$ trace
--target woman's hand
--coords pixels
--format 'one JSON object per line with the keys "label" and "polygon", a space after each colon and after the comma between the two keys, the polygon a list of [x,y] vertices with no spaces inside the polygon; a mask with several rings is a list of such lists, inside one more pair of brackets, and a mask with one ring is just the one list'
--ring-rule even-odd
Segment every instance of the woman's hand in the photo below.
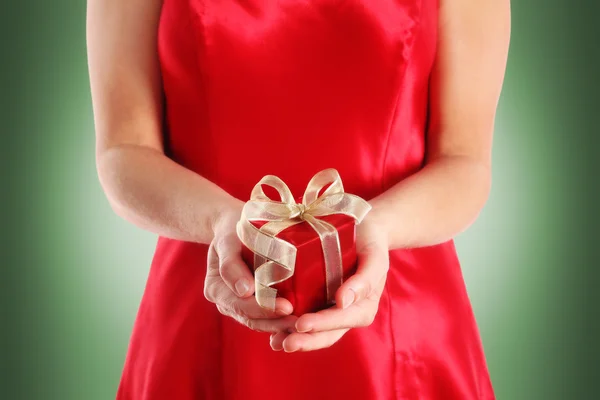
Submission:
{"label": "woman's hand", "polygon": [[384,288],[389,266],[389,251],[387,234],[368,216],[357,228],[357,242],[358,266],[356,274],[343,283],[336,294],[336,300],[337,306],[314,313],[305,314],[298,318],[295,324],[296,333],[290,333],[283,331],[271,335],[271,347],[275,350],[283,350],[287,352],[310,351],[329,347],[339,340],[349,329],[369,326],[373,321],[378,310],[380,298]]}
{"label": "woman's hand", "polygon": [[235,226],[240,216],[240,211],[236,209],[221,216],[215,225],[215,236],[209,247],[207,267],[207,273],[204,286],[204,294],[207,299],[216,305],[218,310],[224,315],[231,317],[251,329],[263,332],[275,332],[286,331],[293,328],[298,317],[290,316],[293,309],[291,303],[283,298],[277,298],[274,312],[259,306],[254,297],[254,280],[249,268],[241,256],[241,243],[236,235]]}

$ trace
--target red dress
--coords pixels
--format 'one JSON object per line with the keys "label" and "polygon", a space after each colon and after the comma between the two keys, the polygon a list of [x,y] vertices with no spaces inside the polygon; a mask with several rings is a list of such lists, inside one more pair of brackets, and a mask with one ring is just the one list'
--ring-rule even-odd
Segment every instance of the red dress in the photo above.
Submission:
{"label": "red dress", "polygon": [[[166,102],[165,146],[170,158],[214,182],[239,199],[248,200],[253,185],[267,173],[283,178],[295,195],[300,196],[310,178],[318,171],[332,167],[340,172],[346,191],[370,199],[422,167],[426,140],[428,80],[436,52],[438,0],[165,0],[159,27],[159,52]],[[136,321],[117,396],[118,400],[239,400],[268,399],[447,400],[494,399],[480,338],[452,241],[432,247],[391,251],[391,267],[376,319],[370,327],[352,330],[331,348],[313,352],[288,354],[270,350],[268,334],[254,332],[221,314],[202,296],[208,246],[160,238]]]}

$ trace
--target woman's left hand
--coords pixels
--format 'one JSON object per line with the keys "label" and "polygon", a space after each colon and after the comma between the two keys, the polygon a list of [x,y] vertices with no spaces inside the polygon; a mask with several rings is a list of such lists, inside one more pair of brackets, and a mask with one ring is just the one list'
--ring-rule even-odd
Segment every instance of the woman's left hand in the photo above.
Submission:
{"label": "woman's left hand", "polygon": [[357,249],[358,263],[357,272],[340,286],[336,294],[336,306],[314,313],[310,313],[300,316],[295,325],[296,333],[280,332],[271,335],[271,347],[275,350],[283,350],[287,352],[310,351],[329,347],[338,341],[349,329],[369,326],[373,321],[378,310],[380,298],[384,288],[389,267],[389,251],[387,234],[382,231],[381,227],[371,221],[368,215],[357,227]]}

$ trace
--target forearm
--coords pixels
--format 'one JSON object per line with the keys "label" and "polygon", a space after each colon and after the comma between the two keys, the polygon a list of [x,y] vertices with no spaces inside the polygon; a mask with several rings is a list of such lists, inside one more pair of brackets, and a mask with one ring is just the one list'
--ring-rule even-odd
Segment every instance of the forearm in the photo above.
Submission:
{"label": "forearm", "polygon": [[443,157],[429,163],[420,171],[402,181],[371,201],[373,208],[369,217],[388,234],[390,249],[422,247],[438,244],[451,239],[464,230],[475,220],[486,201],[490,190],[490,172],[489,167],[470,158],[458,156],[454,157]]}
{"label": "forearm", "polygon": [[102,151],[97,158],[98,171],[101,183],[112,207],[118,215],[140,227],[165,237],[193,242],[208,243],[212,240],[217,221],[235,217],[236,212],[241,211],[242,203],[208,180],[174,162],[160,152],[146,147],[131,145],[120,145]]}

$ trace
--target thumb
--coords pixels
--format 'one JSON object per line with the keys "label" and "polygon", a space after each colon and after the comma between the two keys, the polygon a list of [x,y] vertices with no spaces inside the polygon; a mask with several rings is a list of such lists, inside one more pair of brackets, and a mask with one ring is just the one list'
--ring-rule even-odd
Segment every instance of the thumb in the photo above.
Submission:
{"label": "thumb", "polygon": [[343,283],[336,294],[336,302],[344,309],[357,302],[369,297],[379,286],[382,280],[385,276],[389,268],[389,255],[387,249],[374,245],[366,246],[358,255],[358,265],[356,273]]}
{"label": "thumb", "polygon": [[251,270],[241,257],[241,244],[235,233],[230,233],[216,239],[214,247],[218,256],[219,262],[219,272],[223,280],[232,291],[240,297],[246,297],[251,296],[254,292],[254,279]]}

